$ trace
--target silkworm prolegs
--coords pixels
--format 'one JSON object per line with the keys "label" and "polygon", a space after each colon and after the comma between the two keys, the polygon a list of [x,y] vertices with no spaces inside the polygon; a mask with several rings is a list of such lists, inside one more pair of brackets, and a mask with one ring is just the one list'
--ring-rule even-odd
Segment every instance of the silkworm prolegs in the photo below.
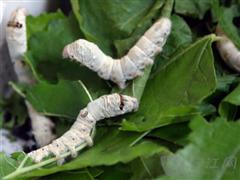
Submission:
{"label": "silkworm prolegs", "polygon": [[93,143],[91,136],[90,137],[91,132],[95,125],[97,121],[107,118],[113,117],[137,110],[138,108],[138,101],[136,98],[128,96],[115,93],[116,94],[106,95],[102,96],[92,102],[88,103],[87,107],[81,110],[76,120],[70,129],[59,138],[55,140],[50,144],[28,154],[34,161],[39,162],[45,157],[49,156],[51,153],[59,159],[61,159],[61,154],[70,151],[72,156],[76,157],[77,154],[76,149],[80,144],[86,143],[91,146]]}

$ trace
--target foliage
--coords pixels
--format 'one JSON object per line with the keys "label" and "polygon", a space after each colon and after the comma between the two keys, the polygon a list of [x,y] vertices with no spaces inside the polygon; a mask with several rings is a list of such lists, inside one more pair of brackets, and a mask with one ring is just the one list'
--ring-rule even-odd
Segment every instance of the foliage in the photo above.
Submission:
{"label": "foliage", "polygon": [[213,123],[208,123],[203,117],[198,117],[193,119],[190,126],[193,131],[189,138],[190,138],[191,143],[187,145],[184,149],[178,151],[176,154],[168,156],[162,159],[163,167],[165,169],[166,175],[171,177],[171,179],[179,178],[186,179],[239,179],[240,175],[238,170],[239,166],[238,162],[240,158],[239,153],[239,139],[237,138],[240,127],[239,122],[228,122],[223,118],[217,118]]}
{"label": "foliage", "polygon": [[[175,0],[171,19],[173,24],[171,33],[163,50],[154,60],[154,65],[146,68],[143,76],[128,82],[127,88],[121,91],[112,83],[100,79],[97,74],[74,62],[62,58],[62,50],[65,45],[79,38],[83,38],[95,43],[106,53],[115,57],[121,57],[128,51],[141,36],[161,15],[164,6],[169,0],[136,0],[132,1],[124,0],[105,0],[103,4],[102,0],[71,0],[72,10],[68,16],[64,15],[60,10],[50,13],[45,13],[36,17],[28,16],[27,21],[28,49],[24,56],[24,60],[30,67],[37,82],[32,87],[16,83],[10,84],[17,93],[10,99],[0,101],[0,123],[5,128],[11,129],[24,123],[27,116],[23,98],[27,99],[39,112],[52,117],[57,125],[57,131],[62,132],[66,131],[75,119],[80,109],[86,106],[88,102],[104,94],[119,92],[137,97],[140,101],[140,106],[137,112],[102,121],[97,124],[93,147],[83,149],[75,159],[68,158],[63,166],[57,166],[55,157],[49,157],[36,164],[26,157],[24,152],[16,152],[9,157],[0,152],[0,179],[30,179],[37,178],[54,180],[55,179],[150,179],[239,179],[239,135],[240,127],[239,123],[240,89],[238,74],[229,69],[223,62],[214,44],[218,39],[213,33],[217,24],[223,29],[236,46],[240,47],[239,24],[239,3],[235,1],[211,0]],[[6,122],[5,113],[12,113],[11,121]],[[63,157],[69,156],[68,151]]]}
{"label": "foliage", "polygon": [[216,86],[216,82],[211,49],[211,44],[214,38],[213,36],[207,36],[187,48],[179,54],[170,59],[168,64],[160,69],[151,80],[148,81],[147,88],[144,92],[138,112],[128,118],[130,122],[124,121],[122,126],[124,130],[144,131],[174,122],[174,119],[180,120],[180,117],[190,116],[198,113],[194,108],[200,102],[214,91]]}
{"label": "foliage", "polygon": [[206,12],[206,11],[210,9],[211,5],[211,0],[200,0],[202,1],[194,0],[176,0],[175,3],[175,9],[176,13],[179,13],[184,15],[194,17],[192,18],[197,18],[202,19]]}

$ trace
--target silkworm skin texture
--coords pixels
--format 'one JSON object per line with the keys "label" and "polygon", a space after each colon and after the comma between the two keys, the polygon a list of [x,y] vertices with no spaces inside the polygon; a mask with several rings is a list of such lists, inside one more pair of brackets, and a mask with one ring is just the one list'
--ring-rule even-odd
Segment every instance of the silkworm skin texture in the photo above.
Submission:
{"label": "silkworm skin texture", "polygon": [[20,82],[27,83],[25,84],[30,84],[34,83],[34,81],[31,75],[29,67],[27,67],[23,61],[23,55],[27,50],[27,42],[26,21],[26,9],[22,8],[19,8],[12,12],[12,13],[9,21],[6,28],[6,38],[10,55],[15,71]]}
{"label": "silkworm skin texture", "polygon": [[217,26],[216,30],[216,34],[221,37],[223,38],[219,40],[216,43],[218,50],[222,58],[228,66],[235,70],[235,71],[240,72],[240,52],[239,50],[231,40],[230,40],[219,26]]}
{"label": "silkworm skin texture", "polygon": [[[12,12],[6,28],[6,38],[11,59],[19,82],[31,85],[35,83],[35,81],[29,67],[23,62],[23,55],[27,50],[27,42],[26,21],[27,11],[23,8],[19,8]],[[50,143],[56,137],[52,131],[54,125],[51,120],[47,117],[38,112],[33,108],[29,102],[25,101],[25,103],[28,109],[28,113],[31,119],[32,131],[33,134],[37,143],[41,147]]]}
{"label": "silkworm skin texture", "polygon": [[27,107],[29,116],[32,121],[31,120],[32,129],[32,133],[34,136],[35,140],[36,140],[39,147],[45,146],[45,145],[49,144],[52,140],[56,138],[56,135],[51,131],[53,130],[55,125],[54,124],[50,119],[40,113],[36,111],[28,101],[25,101],[25,103]]}
{"label": "silkworm skin texture", "polygon": [[50,144],[46,146],[32,152],[28,154],[35,162],[40,162],[43,158],[49,156],[51,153],[59,159],[61,159],[61,154],[70,151],[72,156],[75,157],[77,156],[76,148],[80,145],[86,142],[89,146],[93,144],[90,134],[95,125],[97,121],[107,118],[113,117],[127,113],[135,111],[138,109],[138,101],[136,98],[128,96],[115,93],[115,94],[106,95],[102,96],[88,104],[87,107],[81,110],[76,120],[70,129],[59,138],[55,140]]}
{"label": "silkworm skin texture", "polygon": [[145,67],[149,65],[153,64],[154,57],[161,52],[171,31],[171,19],[164,17],[162,17],[149,28],[145,33],[129,51],[126,55],[119,59],[114,59],[111,57],[106,55],[100,50],[98,46],[93,43],[83,39],[76,40],[76,41],[67,45],[63,50],[63,58],[68,58],[75,61],[79,62],[95,72],[97,72],[100,77],[106,80],[110,80],[116,83],[121,89],[125,88],[127,80],[130,80],[142,75]]}

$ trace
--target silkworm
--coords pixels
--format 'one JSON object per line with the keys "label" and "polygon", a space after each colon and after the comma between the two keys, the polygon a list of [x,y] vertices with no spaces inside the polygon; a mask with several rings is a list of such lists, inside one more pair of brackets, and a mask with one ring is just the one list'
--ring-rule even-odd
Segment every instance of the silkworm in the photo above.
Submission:
{"label": "silkworm", "polygon": [[22,28],[23,25],[21,23],[17,22],[15,22],[9,21],[7,25],[8,27],[21,28]]}
{"label": "silkworm", "polygon": [[145,67],[149,65],[153,64],[153,60],[156,55],[162,51],[163,46],[164,46],[169,35],[171,30],[171,20],[166,17],[162,17],[149,28],[145,33],[129,51],[126,55],[119,59],[114,59],[111,57],[106,55],[100,50],[98,46],[93,43],[86,40],[82,39],[77,40],[65,46],[63,50],[63,58],[68,58],[75,61],[79,62],[95,72],[97,72],[100,77],[106,80],[110,80],[114,82],[122,89],[126,87],[126,81],[142,75]]}
{"label": "silkworm", "polygon": [[52,130],[54,127],[55,126],[53,122],[48,118],[35,110],[32,106],[28,101],[24,101],[27,106],[29,116],[32,121],[31,126],[32,124],[32,133],[34,137],[37,142],[38,146],[42,147],[48,144],[54,139],[56,138],[56,136],[53,132]]}
{"label": "silkworm", "polygon": [[217,26],[216,30],[216,34],[221,37],[223,38],[221,39],[216,42],[218,50],[223,60],[224,60],[227,65],[238,72],[240,72],[240,52],[233,42],[230,40],[219,26]]}
{"label": "silkworm", "polygon": [[87,107],[81,110],[76,120],[70,129],[59,138],[55,140],[50,144],[35,151],[31,152],[28,154],[35,162],[39,162],[45,157],[51,154],[56,155],[57,159],[61,159],[61,154],[69,151],[74,158],[77,154],[76,149],[77,147],[85,142],[89,145],[93,144],[90,134],[97,121],[107,118],[113,117],[137,110],[138,106],[138,102],[136,98],[128,96],[115,93],[116,94],[106,95],[102,96],[88,104]]}
{"label": "silkworm", "polygon": [[34,81],[31,75],[29,67],[25,66],[25,64],[23,61],[23,55],[27,50],[27,42],[26,21],[26,10],[22,8],[19,8],[12,12],[11,16],[6,28],[6,38],[10,55],[15,71],[20,82],[26,83],[31,85]]}
{"label": "silkworm", "polygon": [[[22,8],[19,8],[12,12],[11,16],[6,28],[6,38],[11,59],[19,82],[24,83],[31,85],[35,83],[35,81],[33,77],[29,67],[24,63],[23,59],[23,55],[27,50],[27,43],[26,20],[26,10]],[[52,131],[54,125],[51,120],[47,117],[38,112],[32,107],[30,103],[26,101],[26,105],[28,110],[28,113],[31,119],[32,128],[32,132],[38,145],[40,147],[45,145],[52,141],[56,137]]]}
{"label": "silkworm", "polygon": [[1,128],[0,129],[0,144],[1,144],[0,148],[0,152],[3,152],[7,154],[7,155],[11,155],[13,153],[17,151],[20,152],[18,151],[23,151],[23,141],[22,141],[17,138],[13,141],[11,138],[10,132],[8,130]]}

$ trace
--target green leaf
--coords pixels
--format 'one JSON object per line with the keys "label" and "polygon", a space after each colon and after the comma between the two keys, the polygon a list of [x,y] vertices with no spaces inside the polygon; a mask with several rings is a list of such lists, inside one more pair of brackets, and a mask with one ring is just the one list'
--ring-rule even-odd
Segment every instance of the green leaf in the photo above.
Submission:
{"label": "green leaf", "polygon": [[173,14],[171,17],[172,24],[172,28],[171,33],[168,39],[167,40],[166,44],[164,47],[163,52],[159,55],[167,56],[169,56],[168,57],[172,55],[184,46],[189,45],[191,42],[192,44],[192,33],[190,28],[183,18],[180,17],[180,16]]}
{"label": "green leaf", "polygon": [[185,23],[184,19],[179,16],[175,15],[172,15],[171,18],[172,24],[172,28],[170,36],[169,36],[165,45],[162,52],[156,57],[153,68],[152,69],[152,73],[153,75],[165,64],[169,62],[170,58],[177,54],[184,49],[189,45],[192,43],[192,36],[193,36],[190,28],[186,22]]}
{"label": "green leaf", "polygon": [[[29,48],[25,56],[25,60],[31,67],[36,78],[42,80],[47,80],[55,83],[59,80],[57,79],[82,80],[86,84],[94,97],[97,97],[108,92],[108,88],[105,82],[98,77],[97,74],[82,66],[76,63],[72,62],[68,60],[62,59],[62,51],[65,45],[83,36],[79,32],[77,23],[73,16],[65,17],[60,13],[49,14],[45,14],[37,17],[32,17],[28,22],[32,30],[28,32],[30,37],[28,43]],[[38,26],[40,24],[45,27]],[[41,31],[37,30],[41,29]]]}
{"label": "green leaf", "polygon": [[0,177],[1,178],[8,174],[12,172],[16,169],[18,164],[17,163],[16,161],[9,157],[4,154],[5,153],[0,152]]}
{"label": "green leaf", "polygon": [[[11,157],[10,157],[6,155],[2,152],[0,152],[0,179],[5,179],[6,176],[10,174],[20,170],[24,164],[27,165],[31,165],[32,163],[33,162],[29,159],[25,159],[26,156],[25,153],[21,152],[16,152],[11,155]],[[13,177],[9,179],[20,180],[26,180],[31,179],[26,177],[23,178],[18,176],[14,176],[14,179]]]}
{"label": "green leaf", "polygon": [[137,159],[130,163],[132,169],[133,175],[131,178],[131,180],[137,180],[152,179],[164,174],[164,172],[161,166],[161,155],[159,154],[155,154],[155,155],[148,157],[141,157]]}
{"label": "green leaf", "polygon": [[[14,127],[23,125],[25,122],[27,117],[26,108],[24,105],[24,102],[22,98],[16,95],[14,95],[10,98],[6,99],[3,105],[2,105],[4,110],[2,110],[2,115],[0,119],[2,119],[2,122],[0,123],[0,127],[6,128],[7,129],[12,130]],[[3,115],[4,117],[4,113],[8,114],[7,117],[8,115],[7,119],[4,120]],[[3,123],[2,125],[1,127],[1,123]],[[0,110],[1,111],[1,107]]]}
{"label": "green leaf", "polygon": [[32,163],[33,163],[31,159],[26,159],[26,162],[25,160],[26,154],[23,152],[15,152],[11,154],[11,158],[14,160],[16,160],[18,164],[18,169],[20,164],[22,167],[22,162],[25,161],[24,163],[25,167],[27,165],[32,165]]}
{"label": "green leaf", "polygon": [[187,141],[187,137],[190,132],[190,128],[188,127],[188,123],[184,122],[185,123],[180,123],[172,124],[167,126],[161,127],[152,131],[149,135],[150,136],[151,136],[163,139],[172,143],[183,146],[187,144],[188,140]]}
{"label": "green leaf", "polygon": [[219,20],[219,24],[222,29],[226,34],[235,44],[239,49],[240,47],[240,39],[239,32],[240,34],[238,27],[236,27],[233,23],[233,19],[240,16],[240,6],[238,5],[234,5],[229,8],[221,8],[221,12]]}
{"label": "green leaf", "polygon": [[[121,1],[117,0],[108,0],[104,1],[104,3],[100,0],[71,0],[73,11],[79,23],[79,26],[84,35],[85,35],[86,39],[92,41],[98,45],[103,51],[109,55],[113,55],[112,49],[114,41],[118,39],[123,39],[130,36],[133,31],[137,28],[137,26],[141,21],[149,12],[154,6],[156,1],[152,0],[145,1],[139,0],[130,1],[126,0]],[[159,0],[157,1],[163,1]]]}
{"label": "green leaf", "polygon": [[118,58],[119,57],[124,56],[128,51],[136,42],[153,23],[153,18],[155,22],[155,19],[159,18],[160,7],[161,9],[164,3],[162,0],[156,0],[154,4],[149,11],[136,26],[136,27],[129,37],[128,37],[124,39],[118,39],[114,41],[114,45],[117,51]]}
{"label": "green leaf", "polygon": [[232,84],[237,82],[237,73],[236,75],[232,74],[221,74],[223,75],[218,75],[217,78],[217,90],[220,91],[224,92],[228,92],[230,88],[230,84],[231,86]]}
{"label": "green leaf", "polygon": [[89,94],[88,93],[81,82],[77,81],[65,81],[61,80],[56,84],[50,84],[45,82],[41,82],[31,87],[26,90],[26,97],[29,102],[35,107],[38,112],[41,112],[47,115],[63,117],[72,118],[70,119],[75,119],[81,109],[85,107],[86,105],[90,100]]}
{"label": "green leaf", "polygon": [[197,117],[192,121],[190,126],[193,132],[190,135],[190,139],[191,143],[184,148],[185,149],[180,150],[175,154],[167,156],[162,159],[162,164],[164,168],[166,175],[174,179],[178,178],[185,179],[239,179],[240,177],[239,165],[240,155],[240,142],[239,138],[240,124],[239,122],[228,122],[222,118],[217,118],[214,122],[210,123],[206,122],[202,117]]}
{"label": "green leaf", "polygon": [[216,85],[215,69],[214,69],[211,45],[215,37],[214,35],[210,35],[199,40],[170,60],[168,64],[160,69],[153,78],[149,80],[147,84],[140,105],[139,110],[135,113],[127,118],[129,121],[123,121],[122,126],[122,130],[143,131],[180,121],[180,117],[184,117],[196,114],[198,111],[193,107],[200,104],[202,100],[214,92]]}
{"label": "green leaf", "polygon": [[31,15],[27,16],[27,31],[28,39],[34,34],[35,34],[42,31],[46,30],[49,23],[53,20],[59,19],[63,19],[65,18],[64,14],[60,11],[59,11],[52,13],[48,13],[42,14],[36,17],[32,16]]}
{"label": "green leaf", "polygon": [[[30,38],[28,42],[28,50],[26,54],[25,53],[25,58],[26,62],[30,64],[34,72],[38,79],[45,79],[50,80],[56,82],[59,77],[71,78],[72,79],[76,78],[79,74],[76,72],[80,70],[76,64],[71,62],[67,60],[62,60],[62,51],[65,45],[81,37],[77,29],[77,25],[74,18],[71,16],[68,18],[65,17],[60,19],[59,18],[53,19],[46,25],[48,27],[41,31],[30,34]],[[41,18],[36,17],[34,20],[36,21],[35,25],[41,22]]]}
{"label": "green leaf", "polygon": [[30,172],[24,174],[23,177],[30,177],[43,176],[61,171],[73,170],[91,166],[91,167],[96,166],[106,165],[108,166],[116,164],[120,162],[126,163],[138,157],[150,156],[156,153],[167,153],[168,151],[167,149],[160,145],[151,141],[143,139],[134,144],[134,142],[142,135],[138,133],[132,133],[122,132],[114,128],[98,128],[98,133],[96,136],[95,145],[89,149],[83,152],[75,159],[67,163],[62,166],[58,166],[43,168]]}
{"label": "green leaf", "polygon": [[135,79],[133,81],[123,92],[124,94],[128,94],[138,98],[139,99],[141,99],[145,86],[151,72],[152,69],[153,73],[152,71],[153,75],[157,70],[159,68],[165,63],[169,61],[169,59],[174,53],[192,42],[192,34],[190,28],[182,18],[176,15],[171,16],[172,26],[172,30],[170,35],[163,49],[163,52],[158,55],[155,59],[154,65],[153,68],[150,66],[145,69],[144,74],[143,76]]}
{"label": "green leaf", "polygon": [[228,119],[229,120],[234,120],[236,117],[238,110],[239,105],[240,107],[240,86],[239,84],[236,88],[223,99],[219,106],[219,114],[223,117]]}
{"label": "green leaf", "polygon": [[211,5],[211,0],[179,0],[175,0],[175,6],[174,8],[175,12],[186,16],[190,16],[196,18],[202,19],[206,12],[210,9]]}
{"label": "green leaf", "polygon": [[212,20],[213,22],[217,22],[220,16],[221,12],[220,1],[218,0],[211,0],[212,2],[211,12]]}
{"label": "green leaf", "polygon": [[77,180],[75,179],[84,180],[94,180],[95,178],[94,174],[92,174],[89,170],[89,169],[85,168],[87,169],[76,171],[70,171],[62,172],[51,175],[44,177],[41,178],[41,180],[66,180],[66,177],[69,180]]}
{"label": "green leaf", "polygon": [[102,168],[104,172],[97,178],[100,180],[110,180],[114,179],[115,180],[130,179],[131,175],[130,166],[128,164],[124,164],[120,163],[119,164],[112,166],[104,166],[100,167]]}

